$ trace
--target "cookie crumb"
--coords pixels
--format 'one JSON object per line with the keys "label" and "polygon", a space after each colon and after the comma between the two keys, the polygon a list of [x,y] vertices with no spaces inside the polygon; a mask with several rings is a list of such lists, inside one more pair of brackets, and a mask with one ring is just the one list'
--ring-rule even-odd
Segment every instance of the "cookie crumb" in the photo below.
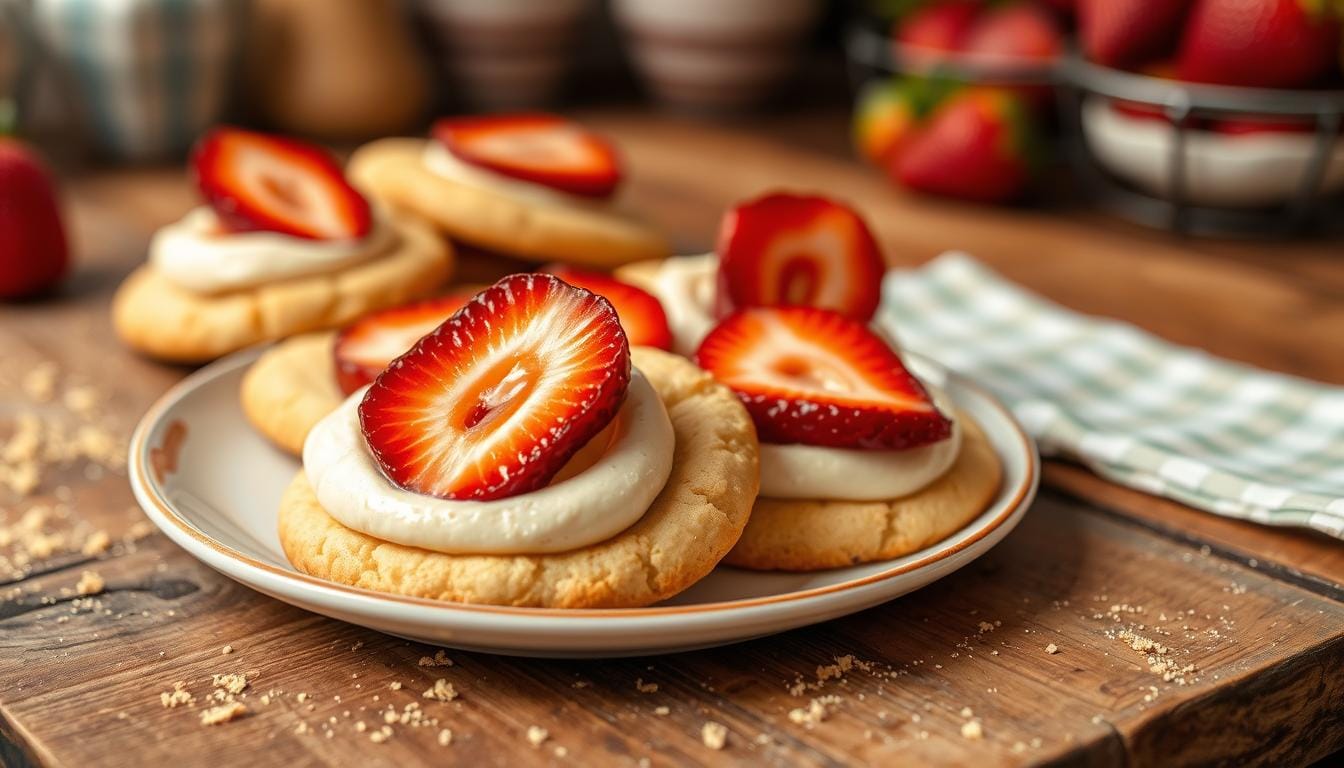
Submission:
{"label": "cookie crumb", "polygon": [[441,746],[445,747],[451,744],[453,737],[453,732],[449,729],[445,728],[440,730],[437,736],[437,743]]}
{"label": "cookie crumb", "polygon": [[421,697],[440,701],[451,701],[459,696],[453,685],[444,679],[440,678],[435,681],[434,685],[423,693]]}
{"label": "cookie crumb", "polygon": [[701,735],[703,744],[710,749],[721,750],[725,747],[728,733],[727,727],[720,723],[713,721],[706,721],[702,727]]}
{"label": "cookie crumb", "polygon": [[453,666],[453,662],[441,648],[433,657],[427,656],[422,656],[418,661],[418,666],[425,667],[448,666]]}
{"label": "cookie crumb", "polygon": [[1051,655],[1059,653],[1059,647],[1053,643],[1049,643],[1045,649],[1046,653]]}
{"label": "cookie crumb", "polygon": [[962,736],[967,739],[974,740],[979,740],[983,738],[983,729],[979,721],[971,720],[962,725],[960,731]]}
{"label": "cookie crumb", "polygon": [[247,707],[240,702],[234,701],[212,707],[201,712],[200,721],[202,725],[216,725],[228,722],[245,715],[248,711]]}
{"label": "cookie crumb", "polygon": [[79,595],[89,595],[101,593],[104,589],[105,585],[103,578],[97,572],[84,570],[76,586],[76,590]]}
{"label": "cookie crumb", "polygon": [[974,711],[968,706],[964,706],[960,712],[961,717],[966,718],[970,718],[974,716]]}
{"label": "cookie crumb", "polygon": [[89,535],[85,540],[81,548],[81,553],[87,556],[95,556],[103,553],[110,547],[111,541],[110,537],[104,530],[98,530]]}
{"label": "cookie crumb", "polygon": [[390,690],[396,691],[402,689],[402,683],[398,681],[395,681],[389,684]]}
{"label": "cookie crumb", "polygon": [[549,738],[549,732],[544,728],[535,725],[527,727],[526,738],[533,748],[537,748]]}
{"label": "cookie crumb", "polygon": [[567,748],[562,745],[555,747],[553,751],[554,757],[562,759],[567,756],[568,752]]}
{"label": "cookie crumb", "polygon": [[225,690],[230,694],[238,694],[248,687],[248,683],[244,674],[214,674],[212,680],[214,687]]}
{"label": "cookie crumb", "polygon": [[657,716],[666,716],[670,714],[670,708],[666,706],[659,706],[654,709],[654,714]]}
{"label": "cookie crumb", "polygon": [[221,655],[227,655],[232,653],[234,649],[231,645],[224,645],[221,649]]}
{"label": "cookie crumb", "polygon": [[190,705],[194,703],[194,696],[189,692],[184,689],[186,685],[184,681],[178,681],[173,684],[173,690],[170,692],[164,692],[160,694],[160,699],[161,703],[164,708],[175,708],[181,705]]}
{"label": "cookie crumb", "polygon": [[655,693],[659,690],[659,685],[656,683],[645,683],[642,678],[637,678],[635,685],[637,692],[648,694]]}

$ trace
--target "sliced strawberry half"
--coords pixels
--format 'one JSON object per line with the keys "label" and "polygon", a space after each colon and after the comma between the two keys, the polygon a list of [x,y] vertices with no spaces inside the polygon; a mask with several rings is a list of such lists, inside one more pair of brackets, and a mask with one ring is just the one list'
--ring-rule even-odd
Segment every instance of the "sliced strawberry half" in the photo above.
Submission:
{"label": "sliced strawberry half", "polygon": [[566,265],[554,264],[546,267],[545,271],[572,285],[591,291],[608,299],[615,309],[631,345],[650,346],[665,350],[671,349],[673,339],[666,314],[660,302],[655,296],[640,288],[603,273],[579,269]]}
{"label": "sliced strawberry half", "polygon": [[720,260],[718,301],[720,311],[753,306],[810,306],[834,310],[855,319],[868,320],[874,315],[880,299],[880,284],[885,268],[880,251],[864,220],[847,206],[820,196],[774,193],[746,202],[729,211],[722,220],[717,248]]}
{"label": "sliced strawberry half", "polygon": [[373,456],[389,479],[409,491],[449,499],[496,499],[528,492],[545,486],[567,461],[611,421],[624,400],[630,377],[629,347],[615,311],[608,300],[546,274],[519,274],[506,277],[485,290],[393,362],[375,380],[358,407],[362,430]]}
{"label": "sliced strawberry half", "polygon": [[234,231],[273,231],[307,239],[357,239],[367,234],[373,225],[370,207],[365,198],[346,181],[343,171],[333,157],[320,147],[293,139],[222,126],[204,135],[194,149],[192,165],[200,191],[225,226]]}
{"label": "sliced strawberry half", "polygon": [[752,416],[763,443],[801,443],[826,447],[901,450],[936,442],[950,436],[951,421],[936,408],[922,384],[907,370],[894,350],[863,323],[828,310],[800,307],[742,309],[729,316],[706,336],[696,354],[697,363],[736,392]]}
{"label": "sliced strawberry half", "polygon": [[522,114],[441,118],[433,126],[432,133],[457,159],[507,176],[547,186],[570,194],[599,198],[608,197],[614,193],[622,177],[621,165],[616,151],[605,139],[562,117],[548,114]]}
{"label": "sliced strawberry half", "polygon": [[333,349],[338,385],[345,394],[349,394],[370,383],[396,358],[406,352],[421,338],[439,326],[476,295],[477,290],[469,289],[369,314],[344,328],[337,335]]}

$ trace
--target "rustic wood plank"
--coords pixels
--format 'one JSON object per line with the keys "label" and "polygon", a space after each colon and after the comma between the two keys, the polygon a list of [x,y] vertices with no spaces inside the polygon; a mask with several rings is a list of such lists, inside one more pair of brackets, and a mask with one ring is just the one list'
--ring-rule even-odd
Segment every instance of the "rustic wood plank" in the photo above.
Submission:
{"label": "rustic wood plank", "polygon": [[[45,762],[55,765],[160,763],[211,750],[215,765],[254,764],[255,752],[219,746],[264,744],[268,761],[337,766],[355,755],[397,763],[439,755],[472,764],[510,765],[565,749],[576,764],[630,763],[643,756],[690,762],[828,765],[896,759],[1005,765],[1050,760],[1104,764],[1163,762],[1169,756],[1301,763],[1344,745],[1338,722],[1344,701],[1344,609],[1339,602],[1213,554],[1206,555],[1051,493],[1007,540],[983,560],[915,595],[846,619],[738,646],[660,658],[587,662],[512,659],[454,651],[452,667],[419,667],[416,661],[432,650],[292,609],[221,578],[155,534],[126,555],[34,578],[0,615],[0,711],[8,723],[28,726]],[[211,729],[196,722],[214,673],[247,673],[249,716]],[[361,718],[373,728],[383,707],[415,702],[455,733],[451,747],[437,745],[438,728],[396,725],[392,739],[377,745],[352,725]],[[1134,630],[1167,645],[1176,664],[1196,664],[1185,685],[1164,681],[1116,632]],[[713,754],[699,742],[699,728],[709,718],[729,726],[729,749]],[[822,723],[793,723],[788,712],[830,694],[838,696]],[[79,604],[71,591],[83,569],[101,572],[107,590]],[[158,698],[180,679],[197,698],[195,707],[165,709]],[[442,676],[462,695],[451,703],[428,702],[419,695]],[[843,675],[819,681],[817,669],[851,653],[860,663]],[[1216,738],[1218,724],[1256,721],[1245,739]],[[539,752],[526,741],[526,730],[535,724],[552,734]],[[966,739],[960,727],[973,718],[983,725],[983,740]],[[1260,735],[1273,732],[1276,752],[1264,753]],[[651,694],[635,689],[640,680],[659,685]],[[789,690],[799,679],[810,686],[794,695]],[[279,689],[268,705],[260,696]]]}

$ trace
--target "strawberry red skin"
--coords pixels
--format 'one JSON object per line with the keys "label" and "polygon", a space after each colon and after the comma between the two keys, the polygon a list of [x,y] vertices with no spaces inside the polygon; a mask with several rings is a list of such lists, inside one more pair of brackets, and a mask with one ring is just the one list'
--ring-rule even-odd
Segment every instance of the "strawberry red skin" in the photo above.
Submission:
{"label": "strawberry red skin", "polygon": [[[550,187],[569,194],[602,199],[612,196],[623,178],[622,163],[614,147],[604,138],[586,130],[560,116],[542,113],[525,113],[445,118],[436,121],[431,131],[433,138],[443,144],[457,159],[506,176]],[[474,148],[479,140],[511,131],[551,130],[571,132],[587,156],[588,165],[580,169],[546,168],[521,158],[488,157]]]}
{"label": "strawberry red skin", "polygon": [[[378,375],[358,406],[361,428],[372,455],[390,480],[406,490],[450,499],[489,500],[519,495],[544,487],[584,445],[611,422],[623,403],[631,373],[629,343],[608,300],[543,273],[509,275],[480,293]],[[429,488],[434,476],[425,477],[427,442],[432,449],[437,437],[446,432],[468,433],[477,428],[492,431],[523,421],[535,429],[521,444],[516,434],[506,434],[493,463],[467,468],[449,490]],[[558,346],[582,356],[587,367],[552,387],[548,397],[509,396],[502,405],[488,407],[485,393],[504,385],[513,372],[522,370],[523,388],[544,386],[537,382],[556,369],[548,356]],[[584,318],[559,317],[559,324],[537,326],[543,313],[559,304],[582,307]],[[520,336],[531,340],[499,360],[502,364],[483,369],[478,361]],[[444,390],[467,376],[467,400],[443,403]]]}
{"label": "strawberry red skin", "polygon": [[933,2],[921,6],[897,22],[893,32],[894,39],[900,44],[925,51],[953,52],[961,49],[975,19],[981,8],[979,0],[951,0],[943,2]]}
{"label": "strawberry red skin", "polygon": [[1063,49],[1063,37],[1058,23],[1050,12],[1032,2],[1020,1],[988,9],[978,17],[969,32],[964,47],[965,53],[974,54],[982,61],[1049,61],[1059,56]]}
{"label": "strawberry red skin", "polygon": [[1319,81],[1336,65],[1340,43],[1339,20],[1326,10],[1309,10],[1309,0],[1195,0],[1178,52],[1178,74],[1182,80],[1249,87],[1282,88],[1308,87]]}
{"label": "strawberry red skin", "polygon": [[[305,239],[362,238],[372,229],[372,212],[367,200],[346,181],[342,168],[330,154],[318,146],[292,138],[220,126],[203,135],[193,150],[191,164],[197,186],[224,226],[233,232],[272,231]],[[340,207],[344,227],[339,233],[324,232],[281,216],[249,197],[231,177],[233,152],[239,147],[248,145],[263,148],[285,159],[290,165],[276,168],[277,179],[284,179],[300,172],[326,187],[335,204]]]}
{"label": "strawberry red skin", "polygon": [[[803,444],[850,449],[903,450],[943,440],[951,434],[951,423],[933,404],[922,384],[910,373],[890,346],[861,322],[827,310],[805,307],[744,308],[728,316],[706,336],[696,354],[696,363],[732,388],[752,416],[761,442],[780,444]],[[763,342],[753,335],[752,327],[762,315],[775,315],[812,329],[816,341],[827,343],[837,353],[862,361],[863,365],[878,373],[891,389],[923,406],[918,409],[901,409],[841,402],[816,389],[809,393],[784,392],[738,381],[732,373],[734,365],[746,353],[745,346]],[[807,366],[807,360],[790,360],[786,356],[777,362],[789,366]]]}
{"label": "strawberry red skin", "polygon": [[1309,119],[1295,118],[1279,119],[1248,117],[1234,117],[1209,121],[1209,130],[1229,136],[1244,136],[1266,134],[1308,134],[1316,132],[1316,125]]}
{"label": "strawberry red skin", "polygon": [[41,161],[24,145],[14,139],[0,138],[0,299],[23,298],[39,294],[54,287],[67,273],[69,260],[66,237],[51,175]]}
{"label": "strawberry red skin", "polygon": [[1079,34],[1082,49],[1089,59],[1106,66],[1127,68],[1139,66],[1167,52],[1174,44],[1182,20],[1189,9],[1190,0],[1077,0],[1077,11]]}
{"label": "strawberry red skin", "polygon": [[585,270],[562,264],[554,264],[546,267],[545,271],[563,280],[567,283],[590,291],[608,299],[616,310],[631,346],[649,346],[664,350],[671,350],[673,338],[664,308],[655,296],[642,289],[619,280],[607,274]]}
{"label": "strawberry red skin", "polygon": [[[391,362],[391,358],[377,362],[355,359],[355,355],[347,354],[346,350],[360,341],[367,334],[376,332],[379,326],[390,324],[407,324],[437,318],[441,324],[474,297],[476,291],[470,290],[427,299],[398,307],[387,309],[367,315],[342,329],[337,335],[333,348],[337,383],[343,393],[348,395],[373,382],[379,373]],[[409,349],[420,336],[408,340],[403,352]]]}
{"label": "strawberry red skin", "polygon": [[910,142],[902,156],[891,169],[893,177],[904,186],[929,193],[979,202],[1005,202],[1022,195],[1031,176],[1030,147],[1032,127],[1025,106],[1010,92],[979,88],[960,90],[939,106],[918,136]]}
{"label": "strawberry red skin", "polygon": [[[874,315],[880,300],[880,284],[886,268],[881,251],[864,220],[849,207],[821,196],[773,193],[737,205],[723,217],[716,249],[720,260],[717,305],[721,314],[740,307],[793,305],[820,306],[866,322]],[[800,242],[797,251],[779,269],[778,285],[765,276],[764,262],[783,237]],[[845,252],[840,255],[809,250],[807,239],[811,234],[828,230],[839,235]],[[780,295],[802,285],[811,295],[799,300]],[[828,288],[836,287],[843,296],[837,300]]]}

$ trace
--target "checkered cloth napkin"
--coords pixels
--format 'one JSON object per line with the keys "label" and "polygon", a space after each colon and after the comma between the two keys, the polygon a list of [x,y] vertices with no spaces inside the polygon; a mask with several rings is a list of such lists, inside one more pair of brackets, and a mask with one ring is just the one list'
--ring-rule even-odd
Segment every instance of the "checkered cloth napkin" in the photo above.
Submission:
{"label": "checkered cloth napkin", "polygon": [[918,269],[891,271],[884,280],[880,321],[908,349],[925,354],[993,390],[1009,404],[1045,454],[1060,454],[1080,461],[1115,482],[1221,515],[1281,526],[1304,526],[1344,539],[1344,390],[1224,361],[1194,349],[1175,346],[1122,323],[1091,318],[1058,307],[1011,284],[966,255],[951,252]]}

